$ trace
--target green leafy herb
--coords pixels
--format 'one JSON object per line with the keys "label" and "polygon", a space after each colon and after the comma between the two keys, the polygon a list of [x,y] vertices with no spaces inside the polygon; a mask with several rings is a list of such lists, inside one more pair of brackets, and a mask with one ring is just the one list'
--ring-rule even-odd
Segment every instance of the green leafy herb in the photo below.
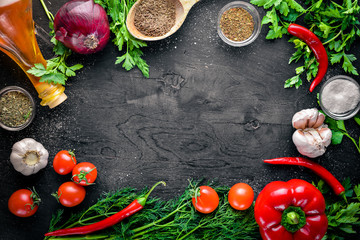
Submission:
{"label": "green leafy herb", "polygon": [[75,71],[80,70],[84,66],[80,64],[76,64],[72,66],[68,66],[66,63],[66,59],[71,55],[72,51],[66,47],[60,42],[55,39],[54,34],[55,36],[54,27],[54,17],[50,11],[47,8],[43,0],[40,0],[45,11],[49,19],[49,26],[52,31],[48,34],[52,37],[51,42],[54,44],[53,51],[57,57],[47,60],[47,64],[46,69],[43,64],[40,63],[36,64],[30,69],[27,72],[37,77],[40,77],[40,82],[45,82],[64,85],[69,77],[77,76],[76,75]]}
{"label": "green leafy herb", "polygon": [[[149,198],[144,209],[109,229],[86,235],[86,239],[201,239],[213,240],[222,239],[261,239],[259,229],[254,217],[254,210],[253,206],[247,210],[243,211],[236,211],[229,205],[227,199],[228,187],[207,183],[216,190],[220,198],[220,203],[218,209],[213,213],[206,215],[196,212],[193,207],[191,201],[192,194],[193,189],[199,185],[201,181],[192,181],[181,196],[167,201],[163,201],[156,198]],[[327,203],[326,213],[329,220],[329,228],[325,239],[351,239],[355,233],[355,227],[359,226],[360,208],[360,184],[352,188],[349,178],[343,184],[346,190],[346,194],[347,200],[333,195],[324,181],[320,180],[317,184],[312,183],[323,193]],[[59,210],[52,218],[49,231],[58,229],[90,224],[101,220],[121,210],[139,196],[135,189],[131,188],[125,188],[114,192],[105,194],[98,201],[98,202],[84,211],[73,215],[65,222],[61,220],[63,211]],[[84,239],[84,236],[66,236],[64,237],[51,237],[47,239]],[[145,188],[140,194],[146,192]]]}
{"label": "green leafy herb", "polygon": [[113,43],[117,46],[119,51],[127,50],[126,52],[115,61],[115,65],[116,64],[124,63],[121,65],[128,71],[132,69],[137,66],[144,76],[148,78],[149,76],[149,67],[147,63],[142,58],[143,52],[139,49],[148,45],[146,43],[133,37],[128,31],[126,25],[126,18],[129,11],[132,6],[137,0],[95,0],[95,2],[101,5],[106,10],[112,21],[110,23],[110,30],[115,34],[115,38],[113,39]]}
{"label": "green leafy herb", "polygon": [[[105,231],[97,232],[86,236],[92,239],[207,239],[211,240],[224,239],[260,239],[260,234],[253,215],[254,211],[253,206],[245,211],[235,211],[229,204],[227,200],[228,187],[216,186],[212,185],[219,195],[221,200],[218,209],[213,213],[206,215],[196,212],[192,205],[191,199],[193,190],[199,185],[200,181],[192,181],[181,196],[168,201],[164,201],[154,198],[149,198],[144,209],[122,222]],[[59,222],[63,212],[61,212],[53,216],[50,226],[50,231],[60,228],[77,226],[96,222],[121,210],[139,196],[135,189],[129,188],[125,188],[113,193],[106,194],[93,206],[78,215],[77,219],[72,218],[62,224]],[[66,239],[77,239],[76,236],[67,236]],[[146,192],[146,189],[141,192]]]}
{"label": "green leafy herb", "polygon": [[[345,199],[339,198],[326,198],[326,212],[328,220],[328,229],[326,234],[322,240],[326,240],[330,239],[333,240],[354,239],[354,235],[352,238],[351,236],[357,233],[355,229],[359,227],[360,221],[359,222],[360,212],[360,184],[353,187],[352,186],[348,177],[342,184],[345,189]],[[312,183],[325,195],[329,195],[329,189],[322,179],[316,184]]]}
{"label": "green leafy herb", "polygon": [[326,115],[325,122],[331,130],[332,132],[332,144],[336,145],[341,143],[342,141],[344,136],[345,136],[351,140],[354,144],[359,153],[360,153],[360,138],[359,141],[358,141],[351,136],[350,135],[347,130],[345,126],[344,120],[335,120],[327,116]]}
{"label": "green leafy herb", "polygon": [[[329,60],[332,65],[339,64],[347,74],[359,75],[353,63],[357,58],[352,54],[347,53],[355,41],[359,39],[360,33],[358,15],[360,11],[360,7],[357,0],[351,1],[342,1],[341,5],[334,1],[312,0],[305,0],[304,7],[294,0],[251,0],[251,3],[267,10],[266,14],[262,20],[262,24],[269,24],[269,30],[265,39],[273,39],[282,38],[284,34],[287,34],[287,28],[289,24],[294,22],[304,15],[304,21],[310,30],[316,34],[323,43],[328,54]],[[294,43],[296,51],[290,59],[289,63],[294,62],[302,61],[301,71],[296,70],[296,75],[285,81],[284,88],[294,87],[298,88],[303,82],[300,77],[305,74],[308,81],[315,77],[318,70],[318,65],[313,54],[304,42],[294,37],[288,41]]]}

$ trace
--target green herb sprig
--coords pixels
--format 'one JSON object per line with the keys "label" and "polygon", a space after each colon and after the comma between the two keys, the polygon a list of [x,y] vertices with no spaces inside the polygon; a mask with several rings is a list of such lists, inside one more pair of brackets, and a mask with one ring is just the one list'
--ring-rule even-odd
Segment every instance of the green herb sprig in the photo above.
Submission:
{"label": "green herb sprig", "polygon": [[132,69],[137,66],[144,76],[148,78],[149,76],[149,67],[145,60],[141,58],[144,53],[139,49],[148,45],[146,43],[133,37],[128,31],[126,25],[126,19],[129,11],[132,6],[137,0],[95,0],[95,3],[99,4],[106,10],[108,15],[111,19],[110,26],[110,30],[115,34],[115,38],[113,39],[113,43],[117,46],[119,51],[127,50],[126,52],[115,61],[115,65],[116,64],[124,63],[121,65],[128,71]]}
{"label": "green herb sprig", "polygon": [[45,82],[64,85],[69,77],[77,76],[76,75],[75,71],[80,70],[84,66],[81,64],[76,64],[72,66],[68,66],[66,63],[67,58],[72,54],[72,51],[66,47],[60,42],[55,39],[54,24],[54,17],[50,11],[47,8],[43,0],[40,0],[47,16],[49,19],[49,27],[51,30],[49,34],[52,37],[51,42],[54,44],[53,51],[56,56],[54,58],[47,60],[47,64],[46,68],[42,63],[37,63],[30,69],[27,72],[37,77],[40,77],[40,82]]}
{"label": "green herb sprig", "polygon": [[[326,213],[328,220],[328,229],[326,234],[322,240],[334,240],[355,239],[353,234],[357,234],[356,230],[360,224],[360,184],[353,187],[348,177],[342,183],[345,189],[345,198],[326,198]],[[313,183],[314,187],[315,185],[325,197],[330,195],[330,190],[323,180],[319,180],[317,184]]]}
{"label": "green herb sprig", "polygon": [[[165,239],[207,239],[211,240],[224,239],[261,239],[258,227],[254,217],[254,210],[253,206],[247,210],[243,211],[234,210],[228,203],[227,199],[228,187],[207,183],[216,190],[220,198],[220,203],[218,209],[213,213],[206,215],[196,212],[193,207],[191,201],[191,193],[195,187],[199,186],[200,181],[192,181],[180,197],[165,201],[155,198],[149,198],[146,207],[139,212],[109,229],[91,234],[86,235],[87,239]],[[313,183],[324,195],[327,203],[326,213],[329,221],[329,228],[325,239],[350,239],[354,236],[356,227],[360,226],[360,185],[352,187],[348,178],[343,184],[346,190],[346,194],[347,200],[334,196],[327,185],[321,179],[317,184]],[[114,192],[105,194],[95,204],[84,211],[77,214],[73,214],[67,221],[62,221],[63,210],[59,210],[52,218],[49,231],[53,231],[60,228],[65,228],[72,227],[94,223],[119,211],[124,208],[136,198],[147,191],[145,190],[138,194],[134,188],[125,188]],[[63,237],[51,237],[47,239],[84,239],[84,236],[65,236]]]}
{"label": "green herb sprig", "polygon": [[[221,200],[218,208],[214,213],[206,215],[196,212],[193,207],[191,201],[193,188],[199,186],[200,181],[192,181],[180,197],[165,201],[155,198],[148,199],[146,207],[136,214],[107,230],[86,236],[92,239],[200,239],[207,239],[211,240],[222,239],[260,239],[260,234],[253,215],[253,206],[245,211],[237,211],[231,208],[226,198],[229,188],[209,184],[218,192]],[[137,193],[134,188],[126,188],[115,192],[106,194],[93,206],[79,214],[75,215],[76,221],[73,217],[61,225],[61,221],[62,211],[52,217],[49,232],[59,228],[64,228],[93,223],[113,214],[125,207],[141,194]],[[64,239],[77,239],[77,236],[68,236]],[[60,238],[48,238],[51,239],[62,239]],[[141,192],[146,192],[146,189]]]}
{"label": "green herb sprig", "polygon": [[[335,120],[327,116],[326,115],[325,122],[331,130],[332,132],[332,144],[337,145],[341,143],[343,139],[344,135],[345,136],[351,140],[359,153],[360,155],[360,137],[358,141],[350,135],[345,126],[345,124],[344,120]],[[354,117],[355,122],[360,126],[360,115],[358,115]]]}
{"label": "green herb sprig", "polygon": [[[352,45],[360,36],[358,15],[360,11],[360,7],[357,0],[346,0],[340,5],[333,1],[317,0],[306,0],[304,7],[294,0],[251,0],[251,3],[268,10],[262,20],[262,24],[269,24],[269,30],[265,39],[273,39],[282,38],[284,34],[287,34],[287,26],[302,17],[307,27],[318,36],[323,43],[328,54],[329,60],[332,65],[340,65],[345,72],[354,75],[358,75],[358,72],[353,63],[356,59],[355,55],[349,53]],[[317,74],[318,66],[314,56],[308,46],[302,41],[294,37],[288,41],[294,43],[296,51],[289,60],[289,64],[295,62],[302,61],[303,65],[295,69],[296,75],[286,80],[284,86],[286,88],[294,87],[299,88],[303,82],[301,77],[304,73],[308,82]]]}

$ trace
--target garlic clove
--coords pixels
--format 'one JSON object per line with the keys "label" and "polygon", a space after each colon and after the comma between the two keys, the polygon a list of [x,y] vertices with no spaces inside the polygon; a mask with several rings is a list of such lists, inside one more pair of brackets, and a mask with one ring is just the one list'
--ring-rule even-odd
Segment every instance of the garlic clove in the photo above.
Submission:
{"label": "garlic clove", "polygon": [[305,109],[295,113],[292,119],[292,126],[296,129],[316,128],[322,125],[325,119],[325,118],[324,114],[320,113],[317,108],[313,108],[311,109]]}
{"label": "garlic clove", "polygon": [[307,119],[307,124],[306,128],[313,128],[313,127],[317,121],[318,117],[318,113],[319,113],[317,109],[313,108],[314,109],[308,109],[304,111],[306,112],[307,116],[305,116]]}
{"label": "garlic clove", "polygon": [[302,155],[307,156],[311,158],[314,158],[320,156],[324,154],[326,149],[325,148],[322,144],[322,140],[319,134],[315,133],[317,131],[313,132],[304,132],[300,130],[296,130],[293,135],[292,139],[297,149]]}
{"label": "garlic clove", "polygon": [[32,168],[26,168],[20,172],[22,173],[22,174],[26,176],[28,176],[34,173],[34,169]]}
{"label": "garlic clove", "polygon": [[323,125],[323,124],[325,120],[325,115],[323,114],[324,113],[318,112],[317,120],[316,121],[313,125],[312,128],[317,128]]}
{"label": "garlic clove", "polygon": [[13,165],[15,170],[19,172],[21,172],[25,170],[27,166],[23,161],[21,156],[17,154],[13,155],[12,153],[10,156],[10,160]]}
{"label": "garlic clove", "polygon": [[332,131],[328,128],[322,128],[318,130],[320,136],[321,136],[324,146],[326,147],[330,145],[332,137]]}

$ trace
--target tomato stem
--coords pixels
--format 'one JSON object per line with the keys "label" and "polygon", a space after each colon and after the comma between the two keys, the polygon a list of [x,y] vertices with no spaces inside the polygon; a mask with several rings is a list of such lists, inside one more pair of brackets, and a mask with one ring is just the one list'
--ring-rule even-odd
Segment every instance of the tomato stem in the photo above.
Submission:
{"label": "tomato stem", "polygon": [[[83,180],[86,182],[86,185],[92,185],[96,183],[89,183],[86,177],[86,175],[90,173],[91,172],[97,168],[95,167],[93,168],[88,171],[81,170],[79,174],[74,174],[71,178],[72,181],[78,184]],[[78,177],[78,180],[76,181],[75,182],[74,177]]]}

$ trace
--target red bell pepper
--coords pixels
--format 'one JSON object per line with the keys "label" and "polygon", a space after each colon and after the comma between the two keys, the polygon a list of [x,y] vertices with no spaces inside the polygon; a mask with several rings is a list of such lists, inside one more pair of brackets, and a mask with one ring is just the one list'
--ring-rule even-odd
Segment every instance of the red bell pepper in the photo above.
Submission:
{"label": "red bell pepper", "polygon": [[311,184],[303,180],[297,179],[293,179],[287,182],[277,181],[269,183],[260,193],[255,203],[255,220],[259,225],[262,238],[268,240],[320,240],[326,233],[328,225],[328,221],[325,212],[326,203],[323,196],[319,190]]}

